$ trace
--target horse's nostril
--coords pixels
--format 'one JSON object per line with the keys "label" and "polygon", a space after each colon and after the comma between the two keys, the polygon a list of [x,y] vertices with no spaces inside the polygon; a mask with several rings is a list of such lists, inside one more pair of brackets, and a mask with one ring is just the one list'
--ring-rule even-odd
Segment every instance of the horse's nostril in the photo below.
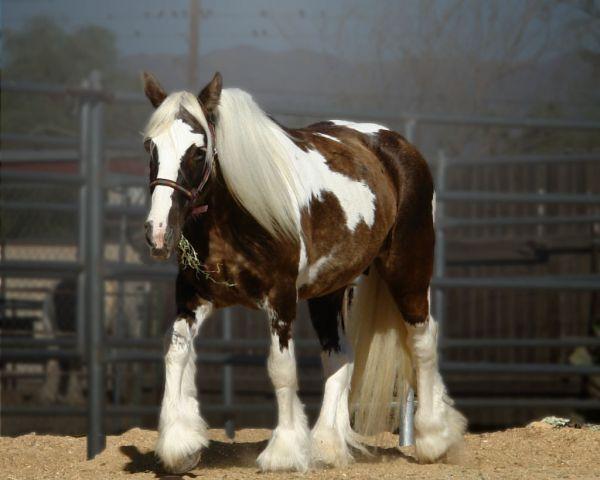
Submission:
{"label": "horse's nostril", "polygon": [[154,247],[154,242],[152,236],[152,223],[151,221],[147,221],[144,225],[145,231],[145,238],[147,243],[150,247]]}
{"label": "horse's nostril", "polygon": [[169,226],[168,226],[165,233],[165,244],[170,245],[173,240],[174,232],[174,231],[173,227]]}

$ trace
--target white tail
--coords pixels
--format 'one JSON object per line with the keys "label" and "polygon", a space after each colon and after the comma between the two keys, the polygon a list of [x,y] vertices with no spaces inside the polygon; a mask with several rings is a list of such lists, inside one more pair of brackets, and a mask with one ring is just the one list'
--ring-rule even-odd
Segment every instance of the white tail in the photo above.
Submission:
{"label": "white tail", "polygon": [[372,435],[386,431],[393,432],[399,425],[399,403],[405,399],[408,386],[413,384],[413,369],[410,355],[406,342],[407,330],[401,314],[387,286],[373,265],[356,288],[346,331],[355,351],[355,359],[351,390],[350,407],[354,417],[354,429],[364,435]]}

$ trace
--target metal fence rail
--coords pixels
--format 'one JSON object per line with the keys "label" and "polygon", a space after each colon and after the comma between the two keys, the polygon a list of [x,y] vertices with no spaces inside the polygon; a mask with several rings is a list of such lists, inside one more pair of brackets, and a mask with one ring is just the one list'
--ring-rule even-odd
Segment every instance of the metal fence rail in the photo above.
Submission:
{"label": "metal fence rail", "polygon": [[[0,208],[8,210],[40,209],[78,213],[77,261],[0,260],[0,275],[24,277],[61,277],[66,274],[77,276],[77,339],[0,339],[2,358],[22,361],[52,358],[87,358],[89,390],[87,408],[3,406],[2,415],[88,415],[88,457],[92,458],[104,448],[103,418],[107,415],[134,415],[156,413],[158,407],[138,405],[104,407],[104,385],[106,364],[132,361],[155,362],[162,360],[160,339],[105,340],[103,329],[103,282],[108,279],[171,279],[175,273],[174,266],[134,265],[103,261],[103,216],[139,216],[143,211],[141,207],[104,205],[103,189],[121,186],[146,186],[146,179],[126,174],[109,174],[102,169],[108,147],[132,149],[128,141],[106,141],[104,131],[104,107],[111,102],[137,104],[145,100],[141,95],[126,93],[110,93],[102,89],[98,75],[94,74],[78,88],[2,81],[2,91],[77,98],[79,102],[79,131],[77,137],[52,137],[1,132],[0,141],[28,143],[27,149],[2,150],[0,158],[4,165],[62,161],[78,162],[79,172],[71,174],[40,173],[1,169],[2,185],[42,184],[78,188],[78,204],[8,201],[0,204]],[[445,203],[474,200],[492,202],[600,204],[600,195],[526,194],[450,191],[446,188],[447,170],[456,166],[473,166],[509,163],[547,164],[568,161],[597,161],[599,157],[586,155],[506,156],[483,159],[456,159],[451,162],[441,153],[438,163],[437,186],[437,231],[433,306],[443,334],[446,289],[472,287],[578,290],[600,290],[600,276],[459,278],[447,276],[445,231],[462,226],[530,224],[596,223],[600,221],[599,214],[572,216],[462,219],[444,216]],[[390,121],[404,126],[405,137],[414,142],[420,127],[431,125],[489,126],[600,131],[600,124],[589,122],[535,119],[440,116],[409,114],[392,117],[344,112],[280,112],[281,115],[321,118],[342,117],[365,120]],[[541,373],[553,375],[600,375],[600,367],[545,364],[511,364],[444,362],[442,357],[441,370],[448,372],[511,373]],[[559,348],[600,345],[598,338],[532,339],[506,338],[457,339],[440,336],[441,349],[499,347],[505,348],[544,346]],[[223,404],[203,407],[213,411],[272,411],[272,405],[241,405],[234,402],[232,386],[233,365],[264,364],[264,355],[200,354],[197,361],[224,365],[223,388]],[[600,408],[600,401],[587,399],[507,398],[457,398],[458,406],[515,407],[544,406],[589,409]],[[266,346],[266,341],[232,338],[230,317],[225,315],[223,340],[210,340],[211,347],[241,347],[256,348]],[[413,394],[409,393],[403,415],[402,442],[412,443],[411,415]],[[55,146],[61,149],[31,150],[33,145]],[[301,360],[312,365],[319,365],[317,358]],[[198,346],[210,344],[199,339]]]}
{"label": "metal fence rail", "polygon": [[[600,195],[584,194],[526,193],[466,192],[449,191],[447,187],[448,170],[460,166],[475,168],[504,164],[539,165],[554,163],[600,162],[600,154],[583,155],[519,156],[503,156],[485,159],[480,162],[472,159],[449,159],[440,151],[437,167],[436,220],[439,227],[436,240],[435,274],[432,284],[434,291],[434,309],[436,317],[441,326],[440,342],[446,349],[458,346],[480,347],[497,346],[509,347],[526,346],[597,346],[600,338],[584,338],[574,341],[567,339],[448,339],[442,334],[446,311],[446,290],[454,288],[485,288],[508,289],[546,289],[566,291],[600,291],[600,274],[576,275],[512,276],[478,277],[450,277],[446,274],[447,254],[446,230],[467,226],[498,226],[518,224],[557,224],[584,223],[592,225],[600,223],[600,216],[594,215],[546,217],[476,218],[463,219],[446,216],[446,207],[448,202],[478,200],[486,202],[583,204],[600,207]],[[597,374],[599,367],[561,365],[505,364],[482,365],[471,363],[470,371],[499,371],[517,373],[564,373],[582,375]],[[446,370],[462,369],[468,365],[445,363]],[[600,399],[589,403],[600,410]]]}

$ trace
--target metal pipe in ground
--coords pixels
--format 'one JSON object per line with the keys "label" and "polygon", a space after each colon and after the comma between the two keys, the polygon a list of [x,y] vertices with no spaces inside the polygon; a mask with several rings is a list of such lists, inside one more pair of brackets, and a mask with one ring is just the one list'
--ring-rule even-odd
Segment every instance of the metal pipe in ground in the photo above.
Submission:
{"label": "metal pipe in ground", "polygon": [[414,411],[415,405],[414,394],[414,390],[409,387],[405,400],[401,406],[401,421],[399,435],[400,446],[409,446],[414,444]]}
{"label": "metal pipe in ground", "polygon": [[[87,187],[86,223],[88,232],[85,249],[86,288],[87,346],[88,396],[88,417],[87,458],[92,459],[105,448],[104,415],[104,385],[105,381],[103,355],[104,317],[103,238],[103,187],[102,183],[103,143],[103,103],[97,99],[92,102],[89,134],[90,149],[87,161],[86,181]],[[101,86],[99,72],[93,72],[90,78],[90,86],[99,90]]]}

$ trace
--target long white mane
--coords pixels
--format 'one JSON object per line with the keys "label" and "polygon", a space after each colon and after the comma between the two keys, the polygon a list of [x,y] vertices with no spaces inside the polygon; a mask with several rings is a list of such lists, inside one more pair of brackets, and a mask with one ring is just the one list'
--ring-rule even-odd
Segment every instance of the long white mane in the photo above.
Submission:
{"label": "long white mane", "polygon": [[[219,163],[227,188],[240,205],[274,236],[300,240],[300,207],[302,196],[302,189],[298,173],[294,166],[295,145],[285,132],[263,112],[248,93],[238,89],[223,89],[217,110],[216,141]],[[196,117],[207,133],[209,129],[207,121],[196,97],[188,92],[176,92],[169,95],[152,115],[143,133],[146,138],[156,137],[172,124],[181,106]],[[212,151],[211,136],[207,135],[207,151]]]}
{"label": "long white mane", "polygon": [[227,186],[231,193],[244,208],[265,228],[275,236],[284,236],[297,240],[300,234],[300,214],[299,210],[302,189],[297,171],[294,166],[295,145],[284,131],[263,112],[249,94],[239,89],[224,89],[222,93],[217,113],[216,132],[219,164]]}

